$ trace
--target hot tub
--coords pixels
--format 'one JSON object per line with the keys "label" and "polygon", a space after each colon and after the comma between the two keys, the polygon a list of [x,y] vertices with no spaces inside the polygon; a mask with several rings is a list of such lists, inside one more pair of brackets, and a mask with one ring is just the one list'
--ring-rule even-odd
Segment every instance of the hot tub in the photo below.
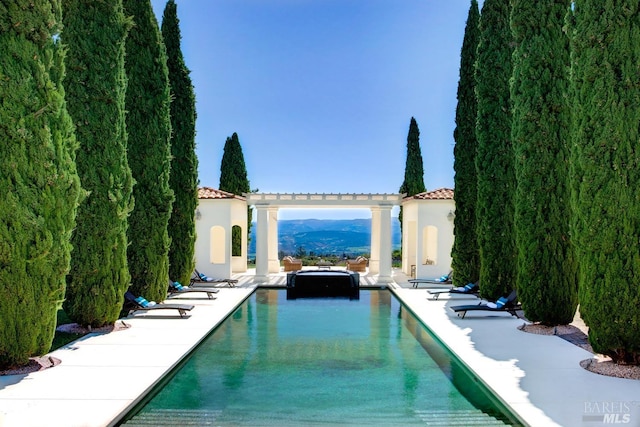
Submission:
{"label": "hot tub", "polygon": [[347,297],[351,299],[359,299],[359,273],[350,271],[321,270],[302,270],[295,272],[287,273],[287,299],[292,299],[308,297]]}

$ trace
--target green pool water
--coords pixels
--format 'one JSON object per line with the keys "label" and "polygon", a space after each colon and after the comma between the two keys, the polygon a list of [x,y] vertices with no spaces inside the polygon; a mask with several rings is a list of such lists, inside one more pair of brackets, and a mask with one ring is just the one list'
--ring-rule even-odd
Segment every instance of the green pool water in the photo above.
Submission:
{"label": "green pool water", "polygon": [[258,289],[198,347],[190,357],[138,408],[125,418],[124,425],[300,426],[331,425],[383,425],[396,426],[425,425],[513,425],[508,416],[497,407],[496,402],[459,363],[446,352],[415,317],[387,290],[361,291],[359,300],[339,299],[305,299],[287,300],[285,290]]}

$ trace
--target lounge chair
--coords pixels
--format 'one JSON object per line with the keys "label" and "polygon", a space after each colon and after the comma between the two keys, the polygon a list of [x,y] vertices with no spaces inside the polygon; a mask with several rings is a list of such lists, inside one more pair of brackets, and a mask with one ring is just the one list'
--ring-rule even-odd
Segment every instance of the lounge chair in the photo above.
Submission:
{"label": "lounge chair", "polygon": [[217,298],[213,296],[214,293],[218,293],[220,289],[214,288],[198,287],[194,287],[184,286],[177,282],[171,281],[169,278],[168,297],[181,294],[198,292],[207,294],[208,299],[213,299]]}
{"label": "lounge chair", "polygon": [[419,284],[451,284],[453,277],[453,271],[450,271],[449,273],[438,278],[419,279],[409,279],[408,282],[412,284],[414,288],[417,288]]}
{"label": "lounge chair", "polygon": [[484,302],[474,305],[464,305],[451,307],[452,310],[457,313],[459,317],[464,318],[468,311],[479,311],[502,312],[507,312],[513,316],[518,317],[516,311],[522,308],[517,301],[516,291],[514,290],[506,297],[500,297],[495,303],[491,302]]}
{"label": "lounge chair", "polygon": [[130,302],[134,307],[128,311],[131,313],[137,311],[167,310],[178,310],[180,317],[184,318],[187,314],[187,312],[192,310],[195,306],[187,304],[169,304],[150,302],[142,297],[136,297],[131,291],[127,291],[124,296],[126,300]]}
{"label": "lounge chair", "polygon": [[470,295],[477,296],[479,292],[479,281],[474,283],[469,283],[463,287],[455,287],[451,289],[447,290],[428,290],[427,292],[432,295],[431,299],[436,300],[440,297],[439,296],[446,293],[451,294],[457,294]]}
{"label": "lounge chair", "polygon": [[190,286],[198,283],[226,283],[230,287],[235,287],[238,282],[238,279],[228,279],[230,278],[219,279],[211,278],[202,273],[200,273],[196,268],[191,278]]}
{"label": "lounge chair", "polygon": [[346,269],[351,271],[358,272],[366,272],[367,264],[368,261],[366,257],[359,256],[354,260],[347,260],[346,265]]}
{"label": "lounge chair", "polygon": [[297,271],[302,269],[302,260],[296,259],[290,256],[285,256],[283,259],[283,268],[285,272]]}

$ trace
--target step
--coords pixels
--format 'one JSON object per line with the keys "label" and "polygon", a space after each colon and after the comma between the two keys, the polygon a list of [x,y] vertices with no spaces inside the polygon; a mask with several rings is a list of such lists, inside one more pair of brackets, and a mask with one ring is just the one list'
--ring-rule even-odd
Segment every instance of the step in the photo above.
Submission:
{"label": "step", "polygon": [[[158,409],[138,414],[122,425],[127,427],[170,426],[211,426],[218,425],[217,421],[223,411],[221,410]],[[415,414],[426,426],[442,426],[453,427],[458,426],[471,427],[475,426],[492,427],[505,427],[505,422],[481,411],[475,410],[457,410],[453,411],[441,410],[416,410]],[[262,419],[260,424],[269,425],[268,419]],[[274,420],[273,425],[277,425],[284,420]]]}
{"label": "step", "polygon": [[150,426],[211,426],[216,424],[216,420],[222,412],[221,410],[181,409],[157,409],[152,411],[141,413],[135,416],[122,425],[127,427]]}
{"label": "step", "polygon": [[502,426],[509,425],[502,420],[476,409],[468,410],[416,410],[415,412],[418,417],[424,421],[426,425],[431,426]]}

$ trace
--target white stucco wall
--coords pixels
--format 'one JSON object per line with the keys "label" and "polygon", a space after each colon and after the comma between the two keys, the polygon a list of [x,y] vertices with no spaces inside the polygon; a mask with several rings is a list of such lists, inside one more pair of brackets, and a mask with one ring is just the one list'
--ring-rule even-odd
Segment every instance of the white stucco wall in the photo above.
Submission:
{"label": "white stucco wall", "polygon": [[454,223],[449,217],[450,212],[455,213],[455,203],[453,199],[439,200],[420,200],[410,199],[403,202],[403,256],[402,269],[405,274],[411,275],[413,266],[415,266],[415,277],[420,278],[436,278],[448,273],[451,269],[451,251],[454,239],[453,231]]}
{"label": "white stucco wall", "polygon": [[[247,266],[247,205],[245,200],[235,199],[199,199],[199,204],[196,215],[196,237],[195,248],[196,268],[202,273],[215,278],[229,278],[234,273],[246,272]],[[242,232],[242,256],[231,257],[231,234],[233,225],[241,226]],[[215,241],[216,237],[223,237],[222,241]]]}

